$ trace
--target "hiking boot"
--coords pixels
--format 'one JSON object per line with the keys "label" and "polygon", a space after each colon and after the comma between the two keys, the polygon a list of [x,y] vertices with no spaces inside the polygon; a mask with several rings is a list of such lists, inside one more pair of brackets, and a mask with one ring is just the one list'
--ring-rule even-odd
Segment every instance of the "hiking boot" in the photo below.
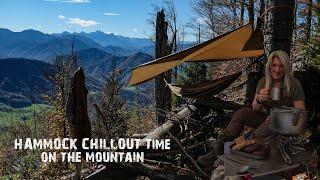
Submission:
{"label": "hiking boot", "polygon": [[204,167],[208,166],[212,166],[217,158],[216,159],[216,155],[214,151],[212,151],[204,155],[198,157],[197,162],[200,166]]}
{"label": "hiking boot", "polygon": [[200,156],[199,157],[197,160],[198,163],[203,166],[208,166],[213,165],[216,159],[217,159],[217,155],[221,155],[223,154],[223,150],[224,142],[219,142],[218,140],[214,140],[208,145],[210,145],[209,149],[213,149],[210,152],[204,155]]}
{"label": "hiking boot", "polygon": [[228,141],[232,141],[235,137],[234,136],[230,136],[230,133],[226,132],[227,131],[223,131],[219,133],[218,136],[217,140],[214,147],[214,151],[215,151],[217,155],[221,155],[224,154],[224,143]]}
{"label": "hiking boot", "polygon": [[197,160],[198,163],[203,166],[213,165],[215,160],[217,159],[217,155],[223,155],[224,153],[224,144],[225,142],[230,140],[234,138],[232,137],[231,137],[225,132],[220,132],[216,141],[212,143],[213,150],[208,153],[205,155],[199,156],[199,158]]}

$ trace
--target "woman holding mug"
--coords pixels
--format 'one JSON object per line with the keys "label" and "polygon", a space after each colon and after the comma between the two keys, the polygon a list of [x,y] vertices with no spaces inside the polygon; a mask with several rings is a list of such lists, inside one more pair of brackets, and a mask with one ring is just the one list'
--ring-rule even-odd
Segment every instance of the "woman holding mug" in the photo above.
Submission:
{"label": "woman holding mug", "polygon": [[257,138],[265,138],[273,134],[270,128],[268,119],[269,115],[267,110],[272,107],[271,98],[271,93],[278,93],[277,95],[273,94],[272,95],[278,102],[285,106],[299,108],[297,109],[305,110],[305,96],[301,85],[298,79],[294,78],[292,73],[288,54],[283,51],[274,51],[269,56],[266,64],[265,75],[259,82],[256,89],[256,94],[252,104],[252,109],[244,107],[235,112],[227,127],[219,135],[215,149],[211,154],[200,156],[198,160],[201,164],[201,160],[210,161],[210,157],[216,154],[223,154],[223,145],[225,141],[230,141],[239,136],[243,130],[245,126],[255,128],[254,135]]}

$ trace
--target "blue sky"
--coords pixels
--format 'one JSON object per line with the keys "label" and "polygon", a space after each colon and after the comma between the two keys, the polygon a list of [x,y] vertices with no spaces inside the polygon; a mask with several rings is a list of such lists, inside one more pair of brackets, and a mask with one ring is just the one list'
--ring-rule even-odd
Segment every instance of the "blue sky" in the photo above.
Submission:
{"label": "blue sky", "polygon": [[[72,31],[81,32],[81,31],[90,32],[98,30],[108,33],[110,32],[121,35],[133,37],[148,37],[150,34],[151,27],[146,21],[148,14],[153,11],[153,3],[160,3],[160,0],[0,0],[0,28],[7,28],[14,31],[21,31],[27,29],[33,29],[48,33],[57,33],[65,31],[74,32]],[[192,12],[189,6],[188,0],[174,0],[178,15],[178,21],[182,23],[189,21],[192,14]]]}

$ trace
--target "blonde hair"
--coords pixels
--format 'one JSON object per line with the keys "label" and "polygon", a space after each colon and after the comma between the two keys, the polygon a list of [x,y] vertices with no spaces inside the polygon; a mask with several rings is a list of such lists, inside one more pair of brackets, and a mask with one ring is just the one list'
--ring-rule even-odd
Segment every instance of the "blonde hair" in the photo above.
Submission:
{"label": "blonde hair", "polygon": [[289,95],[290,90],[292,77],[293,77],[289,60],[289,57],[287,53],[283,51],[273,51],[269,56],[266,65],[265,73],[266,81],[266,86],[267,88],[271,88],[272,82],[272,78],[270,70],[272,64],[272,60],[275,58],[279,59],[282,64],[284,71],[284,87]]}

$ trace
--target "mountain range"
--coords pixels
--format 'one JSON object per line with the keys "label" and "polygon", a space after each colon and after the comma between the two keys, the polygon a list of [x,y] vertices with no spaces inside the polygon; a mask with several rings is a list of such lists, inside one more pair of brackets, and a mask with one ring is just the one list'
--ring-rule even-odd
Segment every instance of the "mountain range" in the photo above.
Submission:
{"label": "mountain range", "polygon": [[117,56],[127,56],[139,52],[143,52],[147,54],[152,55],[154,51],[154,43],[150,40],[143,38],[133,38],[121,36],[120,35],[108,34],[99,31],[88,33],[81,32],[72,34],[67,32],[51,34],[47,34],[34,30],[26,30],[19,32],[14,32],[7,29],[0,29],[0,58],[25,58],[39,60],[47,62],[51,62],[54,57],[58,54],[69,54],[72,50],[80,50],[92,48],[96,48]]}
{"label": "mountain range", "polygon": [[[33,103],[43,103],[42,96],[52,90],[53,84],[45,78],[45,74],[53,72],[57,69],[55,66],[46,62],[20,58],[8,58],[6,59],[0,59],[0,103],[8,105],[12,107],[23,107],[31,105]],[[110,73],[116,64],[116,68],[121,70],[121,83],[125,86],[121,91],[121,95],[129,102],[134,101],[135,89],[125,88],[125,87],[130,76],[130,72],[131,68],[143,63],[147,62],[153,59],[151,56],[140,52],[139,53],[135,53],[129,56],[115,56],[95,48],[88,49],[77,51],[78,61],[78,65],[84,67],[86,78],[86,85],[89,91],[100,92],[104,85],[105,79]],[[151,89],[152,84],[148,84],[143,86],[144,89]],[[144,103],[148,100],[146,96],[142,96]]]}
{"label": "mountain range", "polygon": [[[52,84],[44,78],[44,72],[49,70],[53,72],[56,67],[53,64],[54,60],[57,55],[69,55],[72,51],[76,52],[78,59],[78,65],[83,67],[85,71],[87,88],[91,91],[99,92],[104,85],[106,76],[108,76],[114,67],[121,70],[121,82],[124,86],[120,94],[129,101],[134,101],[135,90],[131,88],[126,88],[125,86],[130,76],[130,69],[140,64],[145,63],[153,59],[151,55],[154,50],[153,42],[147,39],[139,38],[132,38],[111,34],[107,34],[100,31],[89,33],[70,33],[66,32],[53,34],[46,34],[39,31],[31,30],[27,30],[19,32],[14,32],[7,29],[0,29],[0,102],[13,107],[23,107],[35,102],[42,103],[40,95],[52,89]],[[152,84],[142,85],[143,89],[150,89]],[[147,97],[141,97],[146,101]]]}
{"label": "mountain range", "polygon": [[[73,35],[86,37],[102,45],[103,46],[112,46],[121,47],[127,49],[137,49],[153,45],[153,42],[148,39],[144,38],[135,38],[125,37],[120,35],[116,35],[112,33],[107,34],[101,31],[95,31],[97,32],[84,33],[86,32],[77,33],[73,33],[75,34]],[[72,35],[71,33],[64,31],[66,32],[60,33],[59,33],[52,34],[59,37],[64,36],[68,36]]]}

